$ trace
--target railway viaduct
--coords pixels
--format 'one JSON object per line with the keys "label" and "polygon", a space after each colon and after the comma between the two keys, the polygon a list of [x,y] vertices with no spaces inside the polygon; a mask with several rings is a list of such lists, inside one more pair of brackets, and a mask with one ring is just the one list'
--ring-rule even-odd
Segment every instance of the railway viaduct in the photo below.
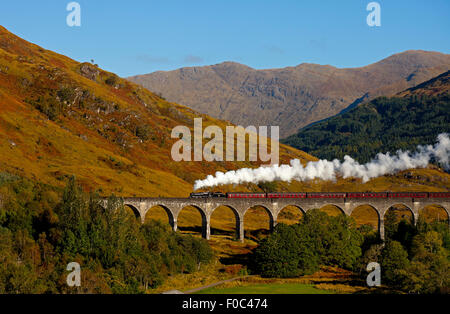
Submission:
{"label": "railway viaduct", "polygon": [[378,215],[378,225],[381,238],[384,239],[384,218],[388,209],[395,205],[405,205],[412,213],[415,224],[418,219],[420,210],[429,205],[439,205],[443,207],[447,213],[447,217],[450,217],[450,199],[446,198],[392,198],[366,199],[348,198],[314,199],[270,199],[266,198],[258,199],[239,199],[217,198],[194,199],[188,198],[122,198],[123,204],[131,208],[137,217],[143,222],[148,211],[155,206],[160,206],[165,210],[169,218],[169,223],[175,232],[178,228],[177,221],[180,213],[185,207],[190,206],[194,207],[200,212],[202,219],[202,234],[205,239],[209,239],[211,231],[210,222],[212,214],[217,207],[225,206],[231,209],[235,215],[236,227],[236,236],[240,241],[244,241],[244,217],[247,210],[255,206],[260,206],[265,209],[269,217],[271,231],[276,226],[279,213],[287,206],[293,206],[305,213],[314,208],[321,208],[327,205],[333,205],[340,209],[346,215],[350,216],[357,207],[364,205],[369,205],[374,208]]}

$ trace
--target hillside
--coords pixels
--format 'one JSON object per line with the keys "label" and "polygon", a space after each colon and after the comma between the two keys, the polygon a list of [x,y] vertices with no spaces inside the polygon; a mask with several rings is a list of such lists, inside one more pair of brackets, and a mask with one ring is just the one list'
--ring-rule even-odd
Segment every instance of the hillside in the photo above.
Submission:
{"label": "hillside", "polygon": [[[170,138],[174,126],[183,125],[193,128],[193,118],[202,117],[204,126],[214,124],[224,129],[228,123],[202,115],[186,107],[165,101],[142,87],[120,78],[89,63],[80,63],[25,41],[0,26],[0,172],[6,172],[57,186],[65,185],[68,177],[74,174],[87,190],[99,189],[105,194],[149,196],[187,196],[192,190],[193,182],[209,173],[259,165],[259,163],[239,162],[233,163],[173,162],[171,156],[171,148],[175,140]],[[305,161],[315,159],[304,153],[282,145],[280,149],[280,160],[286,162],[293,158],[299,158]]]}
{"label": "hillside", "polygon": [[389,57],[381,61],[364,67],[341,69],[327,65],[305,64],[280,69],[256,70],[241,64],[230,62],[209,66],[185,68],[167,72],[159,72],[131,77],[130,80],[162,95],[170,101],[177,102],[214,117],[230,121],[235,124],[248,125],[279,125],[282,138],[294,134],[302,127],[337,114],[362,102],[384,95],[392,95],[430,79],[450,69],[450,55],[424,51],[407,51]]}
{"label": "hillside", "polygon": [[321,158],[327,159],[342,158],[347,154],[361,162],[367,162],[379,152],[394,152],[399,149],[408,150],[414,150],[419,145],[433,144],[438,134],[450,132],[450,70],[435,78],[400,93],[392,97],[381,97],[367,103],[362,104],[346,113],[331,118],[305,128],[295,135],[291,136],[284,141],[285,143],[304,150]]}
{"label": "hillside", "polygon": [[[81,63],[47,50],[21,39],[0,27],[0,182],[4,172],[60,187],[66,185],[68,177],[75,175],[86,190],[99,189],[104,196],[113,193],[119,196],[156,196],[185,197],[192,191],[194,181],[216,172],[259,166],[260,162],[173,162],[170,152],[174,141],[171,137],[172,128],[181,124],[193,128],[193,118],[202,117],[205,126],[214,124],[224,129],[229,123],[200,114],[187,107],[168,102],[147,90],[89,63]],[[363,184],[357,180],[349,179],[332,182],[278,182],[268,187],[251,184],[243,186],[221,186],[222,191],[260,191],[268,188],[280,191],[315,191],[416,190],[437,191],[450,189],[450,176],[437,169],[417,169],[391,176],[380,177]],[[292,159],[299,158],[303,163],[317,159],[311,155],[282,144],[280,148],[280,163],[287,163]]]}

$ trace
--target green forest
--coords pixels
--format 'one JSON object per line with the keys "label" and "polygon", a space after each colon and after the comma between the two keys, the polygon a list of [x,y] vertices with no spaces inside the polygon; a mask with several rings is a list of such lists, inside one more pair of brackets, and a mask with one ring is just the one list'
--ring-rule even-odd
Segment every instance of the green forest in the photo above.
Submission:
{"label": "green forest", "polygon": [[342,160],[345,155],[349,155],[361,163],[367,162],[374,158],[378,152],[386,153],[388,152],[395,153],[398,149],[414,151],[418,145],[435,144],[437,135],[450,132],[450,97],[447,93],[439,96],[420,96],[414,95],[407,97],[381,97],[355,108],[344,114],[338,115],[300,130],[298,134],[289,137],[282,142],[307,152],[319,158],[331,160],[336,159]]}
{"label": "green forest", "polygon": [[320,266],[338,266],[361,275],[361,281],[367,276],[366,267],[370,262],[378,262],[381,266],[381,285],[389,287],[390,292],[422,294],[427,293],[449,293],[450,281],[450,234],[447,222],[436,222],[428,223],[421,219],[414,225],[409,219],[401,218],[394,210],[388,211],[385,218],[386,238],[384,244],[370,227],[364,225],[357,228],[352,218],[342,215],[332,217],[318,210],[313,210],[308,212],[300,223],[290,226],[282,224],[277,225],[273,233],[261,241],[259,246],[254,253],[254,262],[252,266],[255,272],[270,278],[277,277],[286,278],[312,274],[320,269]]}
{"label": "green forest", "polygon": [[[205,240],[175,233],[168,226],[152,221],[142,225],[136,217],[124,208],[117,198],[111,197],[105,206],[98,195],[84,193],[72,177],[64,191],[3,173],[0,177],[0,294],[11,293],[15,294],[98,293],[144,293],[146,289],[158,287],[170,275],[181,273],[192,273],[197,271],[201,265],[207,265],[213,258],[213,251]],[[69,272],[65,269],[70,262],[77,262],[82,266],[82,287],[71,288],[65,283]]]}

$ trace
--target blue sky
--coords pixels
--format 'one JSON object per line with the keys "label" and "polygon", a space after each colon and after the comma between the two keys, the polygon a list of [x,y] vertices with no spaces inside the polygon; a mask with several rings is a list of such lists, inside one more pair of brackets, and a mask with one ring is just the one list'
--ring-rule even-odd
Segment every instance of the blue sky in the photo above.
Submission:
{"label": "blue sky", "polygon": [[413,49],[431,50],[450,53],[450,37],[449,0],[390,0],[378,1],[381,6],[381,27],[369,27],[366,22],[367,15],[366,6],[372,0],[309,0],[281,0],[275,1],[257,0],[187,0],[183,1],[167,0],[127,0],[77,0],[81,7],[81,27],[68,27],[66,21],[68,0],[17,0],[1,2],[0,10],[0,24],[22,38],[80,61],[94,60],[100,67],[124,76],[148,73],[159,70],[169,70],[187,66],[216,64],[225,61],[235,61],[258,69],[294,66],[304,62],[333,65],[340,67],[354,67],[370,64],[397,52]]}

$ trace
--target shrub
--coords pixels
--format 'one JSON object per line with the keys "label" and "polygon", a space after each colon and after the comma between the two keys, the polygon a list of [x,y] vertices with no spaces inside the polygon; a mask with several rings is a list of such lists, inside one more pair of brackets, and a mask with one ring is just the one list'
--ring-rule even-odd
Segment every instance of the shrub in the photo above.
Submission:
{"label": "shrub", "polygon": [[135,135],[143,141],[145,141],[149,139],[149,134],[150,136],[151,131],[150,127],[147,125],[137,125],[135,129]]}
{"label": "shrub", "polygon": [[119,79],[116,75],[112,75],[108,77],[105,81],[106,84],[110,86],[114,86],[118,83]]}

